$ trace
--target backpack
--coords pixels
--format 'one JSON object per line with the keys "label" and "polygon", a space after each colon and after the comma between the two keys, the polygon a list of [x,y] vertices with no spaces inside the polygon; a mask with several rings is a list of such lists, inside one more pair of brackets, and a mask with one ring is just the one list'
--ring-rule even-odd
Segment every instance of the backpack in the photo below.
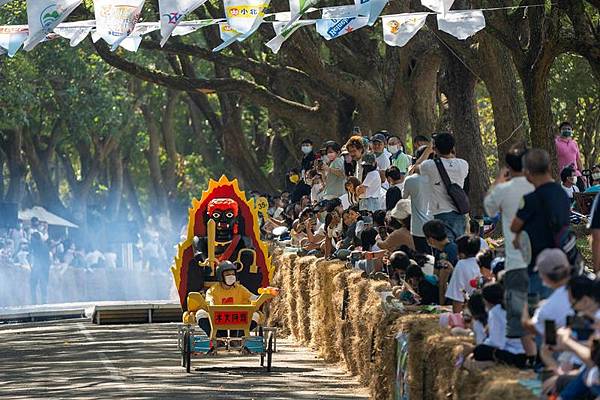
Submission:
{"label": "backpack", "polygon": [[468,214],[470,210],[470,202],[469,198],[467,194],[460,185],[451,182],[446,170],[440,158],[435,158],[434,161],[448,194],[455,206],[459,214]]}

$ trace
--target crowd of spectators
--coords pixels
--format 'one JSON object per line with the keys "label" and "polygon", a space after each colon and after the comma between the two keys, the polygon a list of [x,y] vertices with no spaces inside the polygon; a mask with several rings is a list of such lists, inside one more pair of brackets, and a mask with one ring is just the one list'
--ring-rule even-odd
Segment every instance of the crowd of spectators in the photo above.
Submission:
{"label": "crowd of spectators", "polygon": [[[456,155],[454,135],[444,133],[414,138],[412,156],[400,138],[382,130],[370,137],[352,136],[344,145],[328,140],[318,150],[309,139],[302,143],[302,161],[299,167],[288,172],[288,190],[270,198],[269,219],[262,225],[263,233],[283,242],[288,249],[299,254],[342,260],[372,276],[384,274],[393,284],[399,286],[398,297],[405,304],[448,306],[451,313],[441,318],[442,324],[454,328],[456,334],[468,334],[474,336],[474,347],[465,350],[464,366],[482,369],[491,364],[500,363],[522,368],[534,368],[542,374],[545,393],[561,399],[597,398],[600,381],[600,280],[595,276],[600,270],[600,207],[598,197],[589,211],[573,210],[576,193],[595,193],[600,183],[600,165],[584,171],[569,123],[560,125],[560,134],[556,139],[558,159],[553,161],[545,150],[513,146],[501,162],[504,166],[483,200],[486,216],[480,220],[469,216],[469,163]],[[575,243],[576,238],[571,229],[572,213],[580,213],[591,229],[592,260],[585,263]],[[500,240],[485,239],[486,225],[499,224]],[[561,182],[555,182],[552,173],[554,162],[560,167]]]}

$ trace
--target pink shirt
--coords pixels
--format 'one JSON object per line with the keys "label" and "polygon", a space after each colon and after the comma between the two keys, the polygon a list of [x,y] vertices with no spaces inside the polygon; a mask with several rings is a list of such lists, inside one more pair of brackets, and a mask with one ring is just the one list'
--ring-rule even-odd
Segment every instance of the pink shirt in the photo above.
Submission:
{"label": "pink shirt", "polygon": [[555,139],[556,150],[558,162],[559,172],[569,165],[573,165],[577,176],[581,176],[581,173],[578,168],[577,164],[577,160],[580,155],[579,149],[577,143],[572,139],[565,140],[559,137]]}

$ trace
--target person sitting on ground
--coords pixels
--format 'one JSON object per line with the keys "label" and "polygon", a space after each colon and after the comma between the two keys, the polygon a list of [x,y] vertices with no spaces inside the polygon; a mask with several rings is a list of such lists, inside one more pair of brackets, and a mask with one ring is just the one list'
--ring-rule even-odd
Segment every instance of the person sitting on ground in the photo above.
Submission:
{"label": "person sitting on ground", "polygon": [[494,251],[488,248],[479,252],[476,257],[477,263],[480,269],[481,276],[483,279],[484,283],[494,282],[497,278],[494,276],[492,264],[495,258]]}
{"label": "person sitting on ground", "polygon": [[351,176],[346,179],[345,186],[346,193],[340,197],[342,205],[345,210],[352,206],[359,204],[359,198],[358,194],[356,190],[360,186],[360,182],[358,178]]}
{"label": "person sitting on ground", "polygon": [[438,278],[434,275],[426,275],[420,266],[413,264],[408,266],[406,273],[406,279],[411,286],[417,293],[419,297],[418,303],[422,305],[435,305],[439,304],[439,297]]}
{"label": "person sitting on ground", "polygon": [[[218,265],[216,272],[218,283],[212,286],[207,290],[205,298],[208,305],[240,305],[251,304],[251,301],[255,300],[259,297],[252,293],[237,281],[237,277],[236,273],[237,267],[231,261],[224,261]],[[200,309],[196,314],[196,319],[200,328],[210,337],[212,332],[210,321],[206,311]],[[250,326],[250,330],[255,329],[260,319],[260,314],[255,312]]]}
{"label": "person sitting on ground", "polygon": [[326,238],[325,236],[324,249],[324,258],[329,259],[337,249],[336,246],[340,239],[342,234],[342,222],[341,217],[336,209],[326,214],[325,223],[324,227]]}
{"label": "person sitting on ground", "polygon": [[390,213],[388,225],[393,231],[384,239],[380,237],[376,245],[381,249],[390,251],[394,251],[398,249],[403,245],[407,246],[414,250],[414,245],[410,231],[410,200],[400,200]]}
{"label": "person sitting on ground", "polygon": [[[479,345],[483,343],[487,336],[486,332],[488,316],[483,296],[480,291],[475,291],[469,298],[466,305],[468,313],[465,314],[465,322],[469,324],[470,328],[473,333],[476,345]],[[466,314],[468,314],[470,318],[466,318]]]}
{"label": "person sitting on ground", "polygon": [[444,223],[438,220],[432,220],[424,224],[423,231],[428,244],[433,250],[435,261],[434,267],[435,272],[439,279],[440,299],[440,304],[445,305],[445,296],[448,280],[454,266],[458,261],[458,251],[456,243],[450,241],[447,235]]}
{"label": "person sitting on ground", "polygon": [[473,352],[473,359],[477,362],[476,366],[483,367],[490,365],[486,362],[496,362],[520,368],[524,368],[526,364],[526,356],[520,339],[510,339],[506,337],[506,312],[503,307],[504,290],[499,283],[485,285],[482,290],[482,294],[488,313],[488,333],[486,338],[482,344],[476,346]]}
{"label": "person sitting on ground", "polygon": [[574,200],[574,194],[579,192],[579,188],[576,186],[578,178],[576,174],[575,175],[575,170],[571,167],[565,167],[561,172],[561,185],[563,189],[569,198],[572,203]]}
{"label": "person sitting on ground", "polygon": [[403,251],[395,251],[388,257],[388,274],[394,286],[399,284],[406,279],[406,273],[408,268],[411,264],[411,260],[407,254]]}
{"label": "person sitting on ground", "polygon": [[351,247],[360,245],[360,240],[356,234],[356,228],[357,222],[360,216],[359,210],[357,205],[354,205],[344,212],[343,216],[346,229],[344,230],[341,242],[337,246],[338,249],[350,249]]}
{"label": "person sitting on ground", "polygon": [[394,166],[390,166],[385,172],[385,176],[390,187],[387,190],[385,199],[386,205],[386,210],[388,211],[392,210],[398,201],[402,199],[402,193],[404,186],[404,181],[405,175],[401,173],[399,169]]}
{"label": "person sitting on ground", "polygon": [[466,296],[470,295],[474,290],[470,282],[474,279],[479,278],[481,275],[477,262],[476,257],[480,249],[480,241],[478,236],[472,235],[464,235],[457,239],[456,243],[458,252],[459,260],[454,268],[445,296],[452,301],[452,308],[454,313],[458,313],[462,311]]}

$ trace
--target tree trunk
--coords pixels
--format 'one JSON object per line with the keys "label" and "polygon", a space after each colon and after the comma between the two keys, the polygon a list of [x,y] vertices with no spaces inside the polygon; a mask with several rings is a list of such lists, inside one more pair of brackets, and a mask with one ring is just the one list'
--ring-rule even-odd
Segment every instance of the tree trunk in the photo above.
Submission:
{"label": "tree trunk", "polygon": [[490,95],[494,117],[494,124],[497,146],[499,165],[503,164],[504,156],[513,145],[525,142],[527,137],[524,123],[525,116],[521,107],[521,99],[519,98],[518,83],[516,79],[516,72],[509,51],[488,35],[481,35],[479,50],[479,54],[482,66],[479,70],[481,76]]}
{"label": "tree trunk", "polygon": [[143,212],[141,208],[135,187],[130,172],[129,166],[126,163],[123,167],[123,189],[128,201],[129,206],[133,217],[136,222],[141,229],[145,224],[145,220]]}
{"label": "tree trunk", "polygon": [[410,83],[411,93],[415,94],[411,98],[410,116],[412,136],[421,135],[429,136],[435,131],[435,127],[438,119],[436,114],[437,100],[437,79],[438,73],[441,63],[441,57],[434,53],[419,59],[411,74]]}
{"label": "tree trunk", "polygon": [[152,186],[153,200],[152,198],[151,204],[154,211],[158,214],[168,213],[168,204],[166,191],[163,182],[160,164],[160,151],[161,137],[159,125],[157,124],[152,115],[152,111],[145,106],[142,106],[142,113],[145,120],[149,135],[149,146],[145,153],[148,162]]}
{"label": "tree trunk", "polygon": [[8,133],[8,138],[6,141],[6,148],[5,152],[9,173],[9,183],[5,197],[5,201],[12,202],[20,204],[24,193],[24,178],[27,171],[27,167],[22,155],[22,143],[23,136],[22,129],[18,128],[9,132]]}
{"label": "tree trunk", "polygon": [[466,160],[469,164],[469,195],[471,202],[471,214],[477,216],[483,215],[483,198],[489,185],[489,176],[483,149],[476,102],[475,101],[475,87],[477,79],[454,55],[448,52],[446,68],[443,79],[442,88],[448,100],[450,119],[456,141],[456,150],[457,156]]}
{"label": "tree trunk", "polygon": [[178,101],[180,92],[169,89],[167,92],[167,103],[164,110],[161,126],[167,159],[164,168],[164,172],[163,176],[165,188],[168,198],[172,200],[176,197],[177,187],[177,166],[179,159],[176,147],[176,134],[174,126],[174,115]]}
{"label": "tree trunk", "polygon": [[121,208],[121,203],[123,195],[123,161],[119,150],[116,150],[110,153],[109,160],[110,186],[108,199],[107,202],[107,217],[109,221],[114,221],[119,219]]}

